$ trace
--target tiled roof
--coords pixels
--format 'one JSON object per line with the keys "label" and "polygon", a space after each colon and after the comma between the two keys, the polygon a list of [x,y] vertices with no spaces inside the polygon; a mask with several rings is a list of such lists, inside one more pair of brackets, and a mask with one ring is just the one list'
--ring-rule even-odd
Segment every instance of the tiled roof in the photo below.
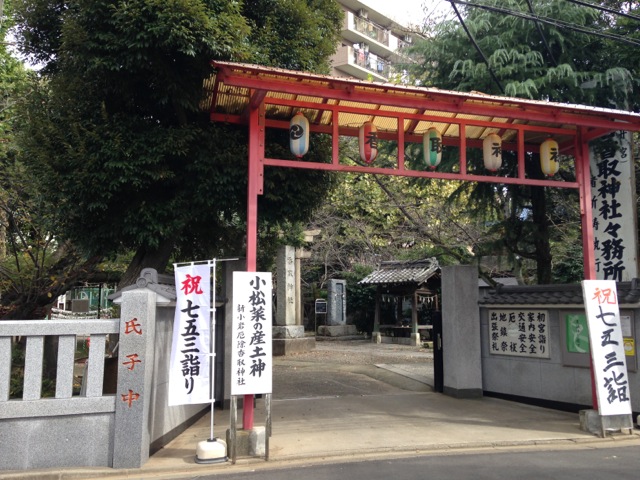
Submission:
{"label": "tiled roof", "polygon": [[[141,272],[139,277],[134,284],[123,288],[115,293],[111,294],[108,298],[113,301],[118,301],[121,297],[123,292],[142,289],[147,289],[155,293],[166,301],[171,302],[175,302],[177,298],[176,293],[175,279],[173,275],[159,274],[154,268],[144,268]],[[226,303],[226,299],[222,299],[218,297],[216,299],[216,307],[222,306]]]}
{"label": "tiled roof", "polygon": [[421,284],[440,271],[439,264],[435,258],[431,258],[415,261],[398,261],[382,262],[379,268],[360,281],[360,284],[378,285],[383,284]]}
{"label": "tiled roof", "polygon": [[158,294],[171,301],[176,301],[176,293],[174,277],[172,275],[158,274],[156,270],[151,268],[146,268],[141,271],[140,275],[135,284],[126,287],[110,295],[108,299],[112,300],[119,299],[123,292],[142,288],[146,288]]}
{"label": "tiled roof", "polygon": [[[571,284],[569,285],[544,285],[522,286],[504,286],[500,285],[496,288],[487,291],[479,300],[480,305],[524,305],[539,304],[558,305],[564,304],[573,305],[584,304],[581,284]],[[619,304],[640,304],[640,283],[637,278],[630,282],[620,282],[616,284]]]}
{"label": "tiled roof", "polygon": [[[443,141],[457,143],[461,133],[460,121],[464,120],[464,136],[470,145],[473,140],[481,141],[489,133],[500,133],[503,142],[517,144],[519,134],[523,135],[526,143],[539,144],[550,135],[544,129],[553,129],[553,138],[561,144],[573,144],[578,126],[593,127],[605,125],[609,131],[619,130],[640,131],[640,113],[511,97],[489,95],[477,92],[448,91],[430,87],[373,82],[241,63],[214,61],[215,73],[204,82],[205,96],[201,106],[210,111],[212,120],[233,123],[245,123],[248,118],[245,114],[256,102],[256,89],[262,93],[257,97],[266,103],[265,120],[273,127],[280,125],[288,130],[291,117],[300,111],[313,121],[311,126],[319,132],[330,133],[332,126],[339,129],[342,135],[357,136],[357,127],[367,120],[377,126],[379,138],[397,139],[398,126],[404,129],[405,140],[418,140],[431,126],[443,133]],[[398,121],[394,114],[405,113],[407,121]],[[508,128],[515,123],[520,128]]]}

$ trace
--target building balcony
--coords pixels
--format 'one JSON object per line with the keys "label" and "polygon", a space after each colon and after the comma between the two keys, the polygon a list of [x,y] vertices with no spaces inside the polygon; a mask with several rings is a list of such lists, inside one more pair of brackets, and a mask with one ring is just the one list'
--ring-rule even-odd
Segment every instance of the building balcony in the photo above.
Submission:
{"label": "building balcony", "polygon": [[338,74],[359,78],[364,80],[369,79],[380,82],[386,82],[392,72],[392,65],[387,61],[370,52],[349,46],[341,46],[332,59],[332,65]]}
{"label": "building balcony", "polygon": [[345,12],[342,34],[342,38],[354,44],[368,44],[370,52],[376,55],[387,57],[392,54],[397,50],[399,40],[396,36],[392,35],[390,31],[380,27],[369,20],[355,15],[350,11]]}
{"label": "building balcony", "polygon": [[369,39],[373,40],[385,46],[389,47],[389,31],[381,28],[366,19],[350,14],[353,19],[353,23],[352,24],[354,29],[364,35]]}

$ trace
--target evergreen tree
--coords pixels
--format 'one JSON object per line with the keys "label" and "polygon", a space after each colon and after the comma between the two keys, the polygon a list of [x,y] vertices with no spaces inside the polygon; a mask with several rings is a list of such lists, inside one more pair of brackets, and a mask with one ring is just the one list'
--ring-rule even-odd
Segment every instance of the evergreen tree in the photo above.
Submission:
{"label": "evergreen tree", "polygon": [[[623,17],[604,10],[562,0],[478,0],[471,3],[454,2],[459,17],[436,24],[426,39],[412,49],[419,62],[408,66],[416,79],[425,85],[460,91],[472,91],[567,103],[580,103],[606,107],[632,105],[637,97],[637,63],[624,56],[629,46],[615,34],[617,29],[629,27]],[[539,187],[507,186],[498,191],[491,185],[464,184],[465,195],[477,204],[492,205],[491,216],[501,212],[505,220],[495,227],[502,232],[502,245],[514,256],[534,259],[537,263],[537,283],[551,283],[553,279],[552,243],[555,234],[549,226],[562,219],[557,202],[561,199],[576,202],[575,194],[552,195],[549,190]],[[527,155],[525,166],[529,178],[542,178],[537,155]],[[629,3],[637,7],[635,2],[600,2],[619,12]],[[511,175],[516,162],[507,160],[500,174]],[[573,180],[574,172],[563,167],[562,175],[569,180]],[[563,219],[575,225],[575,219]]]}
{"label": "evergreen tree", "polygon": [[[108,255],[132,249],[137,252],[122,283],[131,283],[142,267],[154,267],[162,272],[172,254],[176,260],[242,254],[246,197],[247,131],[243,128],[210,124],[204,105],[203,81],[212,73],[210,63],[212,59],[242,61],[327,72],[329,55],[335,48],[341,20],[341,9],[330,0],[277,0],[266,2],[219,0],[73,0],[69,1],[27,0],[18,3],[18,35],[21,51],[42,66],[42,79],[25,112],[30,118],[21,138],[33,172],[37,172],[43,189],[62,214],[59,236],[83,248],[87,255]],[[267,172],[265,192],[273,192],[260,199],[261,239],[265,244],[277,236],[279,223],[306,220],[332,177],[320,172]],[[314,155],[322,155],[319,146]]]}

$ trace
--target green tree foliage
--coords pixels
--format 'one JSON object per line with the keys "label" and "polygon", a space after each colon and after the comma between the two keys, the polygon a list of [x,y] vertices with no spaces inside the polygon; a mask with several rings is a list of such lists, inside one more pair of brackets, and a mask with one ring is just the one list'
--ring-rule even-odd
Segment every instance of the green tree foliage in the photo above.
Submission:
{"label": "green tree foliage", "polygon": [[[435,24],[427,39],[414,47],[413,52],[421,61],[408,67],[415,78],[423,84],[452,90],[480,92],[568,103],[582,103],[596,106],[625,108],[635,103],[637,98],[637,48],[631,48],[617,38],[598,35],[637,35],[638,23],[606,11],[562,0],[478,0],[464,5],[456,4],[469,33],[464,30],[459,18]],[[561,245],[569,238],[576,239],[576,234],[567,235],[560,226],[571,225],[574,230],[579,227],[575,216],[569,218],[567,204],[578,203],[575,193],[555,194],[549,189],[514,186],[497,189],[491,186],[464,184],[462,192],[476,204],[492,205],[488,220],[499,214],[503,220],[494,226],[494,233],[501,232],[499,244],[487,243],[484,248],[499,252],[506,248],[512,257],[535,259],[537,263],[537,283],[569,280],[567,272],[579,273],[574,267],[564,269],[562,274],[554,279],[554,254],[559,263],[569,262],[576,252]],[[541,178],[537,155],[528,155],[525,164],[529,178]],[[637,10],[637,2],[612,2],[599,3],[617,11],[629,11],[629,3]],[[499,175],[512,175],[515,162],[507,156]],[[560,174],[570,181],[574,175],[572,169],[564,167]]]}
{"label": "green tree foliage", "polygon": [[[308,262],[309,274],[306,282],[318,281],[321,289],[330,278],[347,278],[355,281],[359,280],[357,272],[376,267],[381,261],[398,260],[415,260],[436,256],[441,265],[475,262],[483,254],[480,247],[489,234],[483,222],[478,220],[466,206],[467,201],[446,202],[460,183],[435,180],[354,173],[342,176],[328,195],[324,204],[315,214],[309,228],[321,230],[321,234],[309,247],[313,258]],[[407,144],[405,159],[408,168],[417,168],[423,157],[422,146]],[[357,142],[345,141],[341,147],[342,162],[358,163]],[[376,160],[376,166],[382,166],[397,154],[394,143],[379,142],[380,158]]]}
{"label": "green tree foliage", "polygon": [[[68,246],[60,246],[52,235],[56,213],[52,206],[42,194],[29,170],[25,166],[20,148],[16,141],[16,134],[24,120],[18,113],[25,99],[31,92],[30,86],[33,75],[7,49],[8,43],[1,43],[0,48],[0,285],[0,317],[15,316],[32,317],[33,306],[41,302],[49,302],[61,280],[51,272],[59,268],[66,269],[77,263],[77,258]],[[11,26],[11,3],[3,2],[1,16],[0,35],[3,39]]]}
{"label": "green tree foliage", "polygon": [[[616,52],[632,50],[629,46],[594,34],[607,30],[614,34],[621,17],[616,17],[599,10],[561,0],[479,0],[468,6],[458,6],[471,37],[465,32],[457,18],[437,24],[429,39],[420,43],[412,50],[415,55],[430,61],[412,66],[412,71],[422,83],[459,91],[472,91],[570,103],[579,103],[610,107],[613,99],[622,101],[632,96],[637,83],[632,75],[634,62],[613,61],[619,57]],[[535,17],[554,22],[555,25],[533,21]],[[474,48],[471,38],[475,41],[483,56]],[[580,29],[562,28],[561,24]]]}
{"label": "green tree foliage", "polygon": [[[178,260],[222,254],[242,255],[246,193],[247,131],[243,128],[211,124],[203,107],[203,80],[212,73],[208,62],[214,59],[254,62],[275,66],[325,71],[339,32],[340,11],[336,3],[324,0],[276,0],[267,2],[204,0],[65,1],[38,0],[18,2],[18,28],[21,50],[42,65],[43,80],[34,91],[26,113],[30,119],[21,138],[32,168],[37,172],[46,195],[54,201],[63,219],[58,234],[91,254],[110,255],[130,248],[137,251],[124,282],[133,280],[143,265],[163,270],[172,252]],[[275,239],[280,223],[303,221],[310,214],[331,177],[325,174],[306,172],[269,173],[265,179],[265,192],[271,192],[260,199],[261,240]],[[314,155],[324,154],[319,146]],[[274,135],[281,142],[287,137]]]}

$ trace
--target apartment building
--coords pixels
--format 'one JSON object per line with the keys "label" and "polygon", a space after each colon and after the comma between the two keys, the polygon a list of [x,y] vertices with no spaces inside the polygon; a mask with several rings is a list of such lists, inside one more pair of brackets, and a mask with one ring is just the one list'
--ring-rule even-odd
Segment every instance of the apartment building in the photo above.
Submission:
{"label": "apartment building", "polygon": [[386,82],[395,77],[402,76],[402,72],[397,65],[406,61],[403,51],[413,42],[415,35],[410,33],[407,27],[400,24],[389,17],[373,9],[363,1],[357,0],[337,0],[345,12],[343,23],[341,44],[332,58],[332,76],[350,77],[379,82]]}

